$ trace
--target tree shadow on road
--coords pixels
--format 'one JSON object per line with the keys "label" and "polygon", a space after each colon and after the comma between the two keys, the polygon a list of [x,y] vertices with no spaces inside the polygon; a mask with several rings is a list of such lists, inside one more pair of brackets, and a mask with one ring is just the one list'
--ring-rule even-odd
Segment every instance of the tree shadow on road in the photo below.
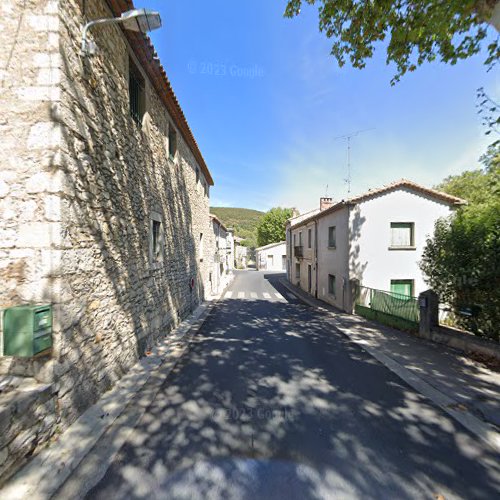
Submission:
{"label": "tree shadow on road", "polygon": [[[441,493],[446,499],[451,494],[466,498],[493,498],[500,487],[500,469],[497,454],[485,448],[459,425],[332,327],[324,316],[305,305],[264,301],[224,300],[217,306],[193,341],[188,354],[183,357],[169,377],[101,483],[89,493],[88,498],[152,498],[163,496],[178,498],[250,498],[256,494],[251,480],[269,481],[270,497],[309,498],[343,497],[430,498]],[[282,475],[280,494],[276,494],[276,476],[248,473],[242,464],[256,464]],[[275,275],[270,275],[273,285],[281,291]]]}

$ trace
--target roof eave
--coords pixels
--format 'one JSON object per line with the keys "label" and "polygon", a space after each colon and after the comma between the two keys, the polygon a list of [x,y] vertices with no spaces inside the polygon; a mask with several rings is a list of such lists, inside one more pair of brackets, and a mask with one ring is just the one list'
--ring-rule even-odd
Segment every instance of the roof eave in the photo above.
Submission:
{"label": "roof eave", "polygon": [[[196,160],[201,168],[207,181],[210,186],[214,186],[214,181],[203,157],[198,145],[163,67],[151,41],[146,35],[128,30],[121,26],[119,26],[138,60],[154,87],[158,95],[163,102]],[[105,0],[115,16],[118,16],[127,10],[134,8],[133,0]]]}

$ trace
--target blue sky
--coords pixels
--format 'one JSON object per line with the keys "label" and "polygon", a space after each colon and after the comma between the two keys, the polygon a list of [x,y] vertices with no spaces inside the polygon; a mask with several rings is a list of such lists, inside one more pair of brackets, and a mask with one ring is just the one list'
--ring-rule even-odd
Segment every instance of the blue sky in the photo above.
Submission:
{"label": "blue sky", "polygon": [[484,53],[451,67],[437,63],[420,67],[393,88],[389,83],[396,70],[385,65],[384,53],[380,49],[365,69],[339,68],[329,53],[331,43],[318,30],[316,8],[304,8],[300,16],[292,20],[282,18],[286,1],[256,0],[241,2],[194,0],[135,0],[136,7],[156,8],[162,15],[163,28],[150,34],[215,181],[211,194],[212,206],[233,206],[266,210],[274,206],[296,206],[302,211],[316,208],[328,185],[328,194],[336,199],[346,198],[346,142],[334,138],[360,129],[375,128],[352,139],[352,194],[405,177],[431,187],[446,176],[479,166],[478,159],[491,140],[485,135],[476,110],[476,89],[483,86],[492,97],[500,97],[500,79],[498,71],[486,72]]}

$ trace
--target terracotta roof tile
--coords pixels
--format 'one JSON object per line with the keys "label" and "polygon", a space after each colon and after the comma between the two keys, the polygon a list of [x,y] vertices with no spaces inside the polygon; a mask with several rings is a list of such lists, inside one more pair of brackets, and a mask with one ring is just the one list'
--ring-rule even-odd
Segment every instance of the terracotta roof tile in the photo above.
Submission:
{"label": "terracotta roof tile", "polygon": [[[214,182],[185,116],[159,58],[149,37],[146,35],[121,28],[136,56],[156,90],[159,96],[163,101],[168,111],[189,147],[202,170],[208,183],[213,186]],[[132,0],[105,0],[115,16],[120,16],[122,12],[135,8]]]}
{"label": "terracotta roof tile", "polygon": [[450,205],[458,206],[468,204],[465,200],[434,189],[428,188],[406,179],[401,179],[392,183],[351,198],[338,202],[332,206],[307,218],[302,220],[294,225],[292,224],[293,228],[301,226],[346,206],[350,206],[387,193],[391,191],[406,188],[426,195],[444,202]]}

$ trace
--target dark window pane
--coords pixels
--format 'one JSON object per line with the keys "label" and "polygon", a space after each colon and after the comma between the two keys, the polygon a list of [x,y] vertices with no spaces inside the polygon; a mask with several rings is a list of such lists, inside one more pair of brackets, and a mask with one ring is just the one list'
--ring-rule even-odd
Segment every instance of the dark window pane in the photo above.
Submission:
{"label": "dark window pane", "polygon": [[145,108],[144,104],[145,100],[144,91],[144,79],[131,59],[129,62],[129,96],[130,112],[132,117],[137,124],[141,126]]}

